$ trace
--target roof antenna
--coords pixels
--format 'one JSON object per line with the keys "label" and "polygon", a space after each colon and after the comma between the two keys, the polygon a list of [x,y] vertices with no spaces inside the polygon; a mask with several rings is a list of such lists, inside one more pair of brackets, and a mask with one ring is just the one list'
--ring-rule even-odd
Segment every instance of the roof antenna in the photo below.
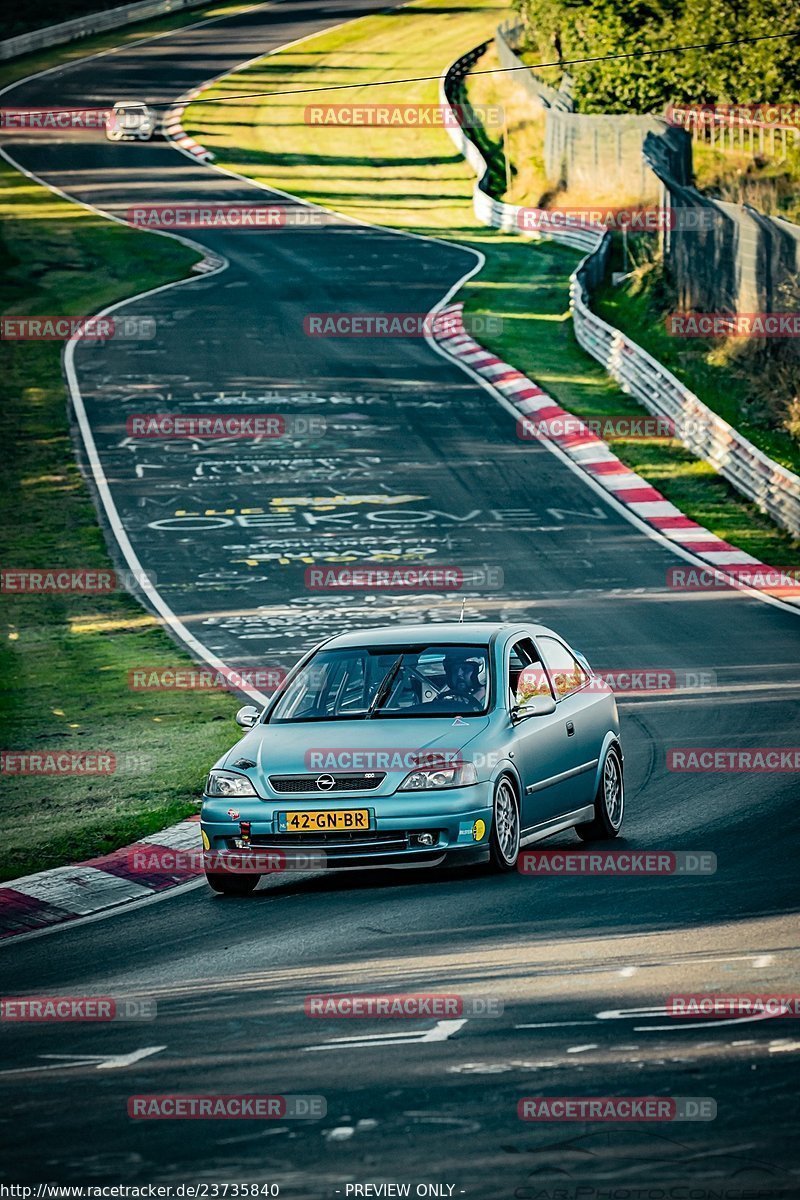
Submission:
{"label": "roof antenna", "polygon": [[462,601],[460,614],[459,619],[459,623],[464,623],[464,613],[465,607],[466,597],[462,597]]}

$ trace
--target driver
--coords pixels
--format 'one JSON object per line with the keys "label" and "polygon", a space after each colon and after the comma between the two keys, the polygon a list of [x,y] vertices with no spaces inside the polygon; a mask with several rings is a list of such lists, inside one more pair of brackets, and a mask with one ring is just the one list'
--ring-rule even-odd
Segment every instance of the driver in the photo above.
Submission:
{"label": "driver", "polygon": [[447,653],[442,661],[447,685],[442,698],[468,702],[472,701],[482,708],[487,689],[480,683],[478,662],[463,651],[454,650]]}

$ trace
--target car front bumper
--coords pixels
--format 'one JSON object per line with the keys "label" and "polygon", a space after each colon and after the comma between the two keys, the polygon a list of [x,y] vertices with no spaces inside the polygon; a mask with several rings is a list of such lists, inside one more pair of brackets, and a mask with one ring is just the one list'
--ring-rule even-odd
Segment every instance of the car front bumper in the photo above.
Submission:
{"label": "car front bumper", "polygon": [[[492,812],[492,786],[488,781],[467,787],[377,796],[360,794],[348,797],[337,795],[336,803],[315,797],[284,796],[279,799],[241,799],[237,801],[204,796],[200,822],[208,869],[223,869],[226,856],[231,855],[234,869],[246,873],[247,853],[253,854],[253,873],[261,873],[264,856],[275,850],[281,856],[275,861],[287,863],[285,869],[351,868],[425,866],[480,859],[487,854]],[[356,809],[370,810],[370,829],[362,831],[336,831],[292,833],[280,833],[278,814],[286,811]],[[242,837],[241,822],[249,823],[249,850]],[[420,835],[431,835],[434,844],[427,845],[418,841]],[[307,855],[319,866],[303,866]],[[228,815],[228,808],[238,813],[234,819]]]}

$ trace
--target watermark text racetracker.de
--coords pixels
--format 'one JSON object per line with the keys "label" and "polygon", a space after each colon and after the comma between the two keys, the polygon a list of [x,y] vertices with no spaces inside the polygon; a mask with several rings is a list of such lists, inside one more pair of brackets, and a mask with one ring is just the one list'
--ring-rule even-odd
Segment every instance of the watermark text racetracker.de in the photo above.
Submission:
{"label": "watermark text racetracker.de", "polygon": [[520,1120],[534,1122],[647,1122],[710,1121],[715,1119],[717,1110],[716,1101],[710,1097],[649,1096],[547,1096],[523,1097],[518,1101],[517,1112]]}
{"label": "watermark text racetracker.de", "polygon": [[41,594],[104,595],[119,591],[155,586],[156,574],[139,571],[122,571],[94,568],[51,567],[47,568],[7,568],[0,571],[0,594]]}
{"label": "watermark text racetracker.de", "polygon": [[712,747],[692,746],[667,749],[666,758],[667,770],[678,773],[800,773],[800,747]]}
{"label": "watermark text racetracker.de", "polygon": [[316,126],[370,127],[395,128],[401,127],[420,128],[452,128],[465,127],[502,128],[505,120],[503,107],[499,105],[421,104],[417,103],[397,104],[368,103],[364,104],[337,104],[309,104],[304,110],[304,124]]}
{"label": "watermark text racetracker.de", "polygon": [[382,566],[353,564],[344,566],[312,566],[305,569],[304,579],[306,588],[312,591],[350,592],[354,591],[403,592],[482,590],[495,591],[503,589],[504,575],[502,567],[490,565],[463,568],[454,565],[400,564]]}
{"label": "watermark text racetracker.de", "polygon": [[136,1020],[154,1020],[158,1014],[155,998],[135,997],[76,995],[32,996],[5,996],[0,999],[0,1020],[8,1022],[33,1023],[76,1023]]}
{"label": "watermark text racetracker.de", "polygon": [[775,568],[760,563],[727,565],[716,569],[690,566],[678,566],[667,568],[666,582],[669,590],[693,592],[728,590],[737,586],[747,587],[770,592],[782,597],[800,596],[800,567]]}
{"label": "watermark text racetracker.de", "polygon": [[598,205],[584,206],[556,206],[545,209],[520,206],[516,219],[518,228],[523,232],[548,234],[557,231],[583,229],[600,232],[607,230],[629,233],[654,233],[665,230],[691,232],[706,231],[721,223],[722,219],[719,213],[711,207],[671,206],[637,206],[617,207]]}
{"label": "watermark text racetracker.de", "polygon": [[[326,870],[327,860],[324,851],[280,848],[261,849],[251,843],[251,824],[242,820],[234,849],[213,850],[204,848],[182,849],[147,843],[140,843],[128,849],[124,860],[130,874],[148,876],[196,876],[204,872],[235,875],[264,875],[297,872],[308,873]],[[228,815],[230,820],[238,820],[238,814],[231,816],[236,810],[230,809]]]}
{"label": "watermark text racetracker.de", "polygon": [[463,325],[460,313],[449,316],[428,311],[334,312],[308,313],[303,320],[303,329],[306,336],[330,338],[429,338],[436,331],[437,337],[466,333],[476,335],[500,335],[503,329],[503,319],[489,314],[463,314]]}
{"label": "watermark text racetracker.de", "polygon": [[542,666],[530,665],[522,671],[517,684],[517,694],[546,695],[550,693],[550,679],[559,695],[574,688],[583,691],[604,693],[610,690],[621,695],[669,693],[686,690],[709,690],[716,686],[717,676],[715,671],[704,667],[686,668],[673,668],[649,666],[608,669],[598,669],[588,677],[584,671],[564,672],[546,671]]}
{"label": "watermark text racetracker.de", "polygon": [[68,341],[76,339],[90,341],[129,340],[150,340],[156,337],[157,325],[155,318],[149,316],[81,317],[53,314],[32,316],[0,316],[0,339],[6,341]]}
{"label": "watermark text racetracker.de", "polygon": [[112,110],[107,108],[79,108],[62,106],[56,107],[0,108],[0,128],[5,131],[24,130],[28,133],[32,131],[46,131],[72,129],[104,129]]}
{"label": "watermark text racetracker.de", "polygon": [[520,874],[535,876],[663,876],[706,875],[715,874],[717,867],[717,856],[711,851],[684,851],[619,849],[607,850],[575,850],[534,849],[521,851],[516,868]]}
{"label": "watermark text racetracker.de", "polygon": [[[305,752],[304,761],[306,769],[311,772],[349,771],[368,772],[427,769],[432,770],[461,765],[464,761],[462,750],[458,748],[438,747],[429,749],[418,747],[387,746],[381,747],[312,747]],[[500,761],[501,754],[494,753],[470,755],[470,761],[477,765],[493,767]]]}
{"label": "watermark text racetracker.de", "polygon": [[270,440],[284,438],[288,439],[323,436],[327,431],[326,417],[316,415],[265,413],[224,413],[212,412],[185,414],[175,413],[132,413],[126,420],[127,437],[138,439],[188,439],[192,440],[217,439]]}
{"label": "watermark text racetracker.de", "polygon": [[10,777],[29,776],[62,777],[75,777],[146,774],[154,770],[155,756],[147,752],[103,749],[72,749],[60,747],[56,749],[0,749],[0,776]]}
{"label": "watermark text racetracker.de", "polygon": [[[665,417],[642,414],[608,414],[598,417],[579,418],[570,413],[547,418],[523,417],[518,419],[516,427],[517,436],[522,440],[538,440],[542,438],[573,440],[577,442],[590,436],[606,440],[616,438],[628,440],[662,440],[673,439],[677,436],[675,422]],[[682,429],[685,435],[689,430],[685,424]]]}
{"label": "watermark text racetracker.de", "polygon": [[117,764],[116,755],[109,750],[36,749],[32,750],[0,750],[0,775],[7,776],[99,776],[115,774]]}
{"label": "watermark text racetracker.de", "polygon": [[503,1000],[493,995],[466,996],[450,993],[388,994],[355,994],[327,993],[305,996],[304,1010],[307,1017],[322,1019],[409,1019],[432,1018],[438,1019],[469,1018],[497,1018],[503,1015]]}
{"label": "watermark text racetracker.de", "polygon": [[669,996],[665,1011],[668,1016],[680,1018],[693,1018],[716,1017],[723,1018],[764,1017],[800,1017],[800,994],[795,993],[753,994],[739,994],[694,993]]}
{"label": "watermark text racetracker.de", "polygon": [[319,1120],[327,1114],[326,1098],[320,1095],[220,1094],[167,1094],[137,1095],[129,1097],[127,1104],[128,1116],[134,1120],[198,1120],[221,1119],[239,1120],[244,1119],[275,1120],[293,1119],[304,1120]]}
{"label": "watermark text racetracker.de", "polygon": [[669,123],[685,128],[696,126],[723,126],[736,125],[793,129],[800,129],[800,102],[783,102],[731,103],[670,104],[665,110],[664,119]]}
{"label": "watermark text racetracker.de", "polygon": [[224,690],[233,691],[254,688],[264,692],[273,692],[284,682],[287,673],[285,668],[277,666],[231,668],[225,667],[216,668],[175,664],[171,665],[144,665],[132,668],[128,672],[128,687],[134,691],[193,691]]}
{"label": "watermark text racetracker.de", "polygon": [[666,331],[672,336],[689,338],[800,338],[800,312],[763,312],[736,313],[716,312],[671,313],[666,316]]}
{"label": "watermark text racetracker.de", "polygon": [[241,202],[209,205],[187,202],[172,204],[140,204],[127,208],[125,216],[127,222],[137,228],[178,230],[203,228],[222,229],[226,231],[308,230],[343,224],[343,220],[337,214],[306,206],[295,204],[249,205]]}

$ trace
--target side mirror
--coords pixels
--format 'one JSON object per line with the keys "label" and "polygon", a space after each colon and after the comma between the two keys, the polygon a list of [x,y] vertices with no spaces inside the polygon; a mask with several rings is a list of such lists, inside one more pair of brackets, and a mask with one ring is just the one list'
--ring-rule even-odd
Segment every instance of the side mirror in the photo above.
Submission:
{"label": "side mirror", "polygon": [[235,717],[236,723],[244,729],[251,729],[257,722],[261,714],[261,710],[252,705],[246,705],[239,709]]}
{"label": "side mirror", "polygon": [[530,697],[525,704],[521,706],[515,705],[511,710],[511,718],[514,723],[529,717],[550,715],[556,711],[556,703],[552,696],[543,695]]}

